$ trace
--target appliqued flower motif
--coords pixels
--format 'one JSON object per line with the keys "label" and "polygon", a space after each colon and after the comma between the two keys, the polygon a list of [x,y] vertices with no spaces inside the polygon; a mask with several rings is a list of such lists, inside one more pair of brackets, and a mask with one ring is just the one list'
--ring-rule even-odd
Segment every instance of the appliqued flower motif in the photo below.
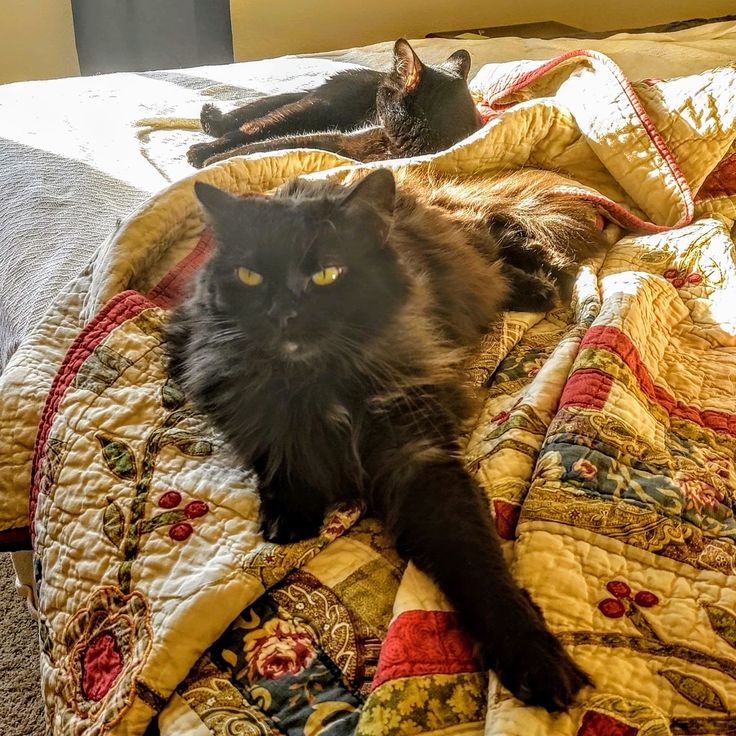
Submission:
{"label": "appliqued flower motif", "polygon": [[630,608],[630,616],[635,607],[649,608],[659,604],[659,596],[648,590],[640,590],[632,596],[632,590],[629,584],[620,580],[613,580],[606,583],[606,590],[614,597],[603,599],[598,603],[598,607],[602,614],[608,618],[621,618]]}
{"label": "appliqued flower motif", "polygon": [[316,656],[316,636],[313,630],[305,624],[275,618],[269,620],[260,628],[248,634],[245,638],[245,647],[250,678],[253,682],[263,679],[275,679],[289,674],[293,675],[300,672],[310,665]]}
{"label": "appliqued flower motif", "polygon": [[184,541],[189,538],[193,532],[193,528],[192,525],[186,522],[182,522],[172,525],[169,529],[168,536],[175,541]]}
{"label": "appliqued flower motif", "polygon": [[68,733],[82,733],[89,725],[88,719],[111,725],[121,718],[132,702],[133,681],[146,660],[151,645],[152,635],[147,599],[139,591],[125,595],[116,587],[105,587],[95,591],[84,606],[69,621],[63,635],[63,644],[67,654],[59,664],[65,671],[64,685],[66,698],[83,721],[78,723],[78,729]]}
{"label": "appliqued flower motif", "polygon": [[578,475],[581,478],[585,480],[594,480],[597,476],[597,468],[589,461],[585,459],[578,459],[572,466],[572,471]]}
{"label": "appliqued flower motif", "polygon": [[186,505],[184,510],[187,517],[191,519],[199,518],[207,514],[209,510],[209,505],[205,502],[196,500],[190,502]]}
{"label": "appliqued flower motif", "polygon": [[714,511],[724,499],[725,493],[723,489],[708,481],[713,479],[707,474],[685,471],[678,471],[673,479],[683,493],[685,509],[693,509],[697,511]]}
{"label": "appliqued flower motif", "polygon": [[678,289],[688,284],[696,285],[703,281],[703,276],[699,273],[695,272],[687,273],[681,271],[675,268],[669,268],[662,273],[666,279],[671,282],[674,287]]}

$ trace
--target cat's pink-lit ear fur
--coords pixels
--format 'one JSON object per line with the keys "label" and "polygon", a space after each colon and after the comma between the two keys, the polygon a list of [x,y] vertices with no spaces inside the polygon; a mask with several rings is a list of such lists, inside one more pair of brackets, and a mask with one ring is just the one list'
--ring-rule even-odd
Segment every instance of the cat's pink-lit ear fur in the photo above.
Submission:
{"label": "cat's pink-lit ear fur", "polygon": [[401,38],[396,41],[394,47],[394,69],[402,80],[404,91],[409,92],[414,90],[420,83],[424,67],[421,61],[414,51],[409,43],[405,39]]}

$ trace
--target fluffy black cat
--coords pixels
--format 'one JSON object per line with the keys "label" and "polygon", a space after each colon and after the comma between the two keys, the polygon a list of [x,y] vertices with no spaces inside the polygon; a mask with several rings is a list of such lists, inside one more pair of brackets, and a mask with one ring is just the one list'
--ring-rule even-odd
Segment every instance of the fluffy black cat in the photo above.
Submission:
{"label": "fluffy black cat", "polygon": [[393,68],[388,72],[360,69],[339,72],[313,91],[274,96],[251,103],[224,115],[212,105],[204,105],[201,115],[202,128],[207,133],[218,136],[217,140],[194,145],[188,150],[188,161],[197,168],[234,155],[301,147],[331,151],[362,161],[383,160],[432,153],[448,148],[481,127],[481,120],[467,87],[470,59],[467,51],[459,50],[437,67],[424,65],[406,40],[399,38],[394,47]]}
{"label": "fluffy black cat", "polygon": [[502,176],[496,182],[429,178],[416,173],[402,174],[398,189],[391,171],[379,168],[351,185],[296,179],[272,195],[237,198],[201,182],[194,188],[215,233],[216,252],[194,281],[191,295],[173,311],[168,330],[170,370],[196,404],[224,434],[241,464],[256,468],[260,482],[262,532],[268,540],[288,543],[317,533],[327,508],[345,499],[359,499],[384,522],[400,551],[437,582],[478,644],[481,659],[519,699],[552,711],[566,708],[588,680],[545,626],[541,613],[507,571],[483,493],[462,465],[460,435],[474,408],[463,374],[463,361],[502,309],[547,310],[557,301],[556,282],[570,276],[579,260],[600,248],[592,211],[583,203],[553,195],[549,173],[528,171]]}

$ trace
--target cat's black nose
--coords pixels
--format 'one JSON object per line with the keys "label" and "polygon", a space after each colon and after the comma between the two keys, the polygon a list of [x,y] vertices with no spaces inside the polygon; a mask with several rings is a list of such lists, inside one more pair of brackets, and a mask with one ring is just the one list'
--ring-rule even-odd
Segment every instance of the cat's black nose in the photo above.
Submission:
{"label": "cat's black nose", "polygon": [[270,318],[281,327],[285,327],[288,322],[295,317],[297,313],[295,309],[291,307],[275,304],[270,307],[267,313]]}

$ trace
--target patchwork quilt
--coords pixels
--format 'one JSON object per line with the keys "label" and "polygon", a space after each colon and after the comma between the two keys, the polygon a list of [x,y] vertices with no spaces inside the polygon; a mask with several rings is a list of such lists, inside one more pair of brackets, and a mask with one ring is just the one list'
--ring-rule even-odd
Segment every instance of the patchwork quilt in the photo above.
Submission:
{"label": "patchwork quilt", "polygon": [[418,734],[509,736],[653,736],[736,733],[736,249],[732,234],[736,201],[736,67],[726,67],[680,79],[630,82],[608,58],[582,50],[548,61],[484,66],[472,85],[488,122],[477,134],[444,153],[389,165],[486,176],[520,165],[557,170],[560,190],[596,204],[611,246],[605,257],[581,268],[572,305],[546,315],[510,314],[489,333],[467,372],[485,392],[484,407],[467,442],[467,463],[487,493],[514,575],[529,590],[554,630],[595,682],[570,712],[554,716],[519,704],[474,662],[472,647],[447,603],[429,579],[399,557],[377,522],[348,506],[334,511],[317,538],[282,547],[264,542],[258,532],[254,475],[236,466],[221,439],[192,408],[163,367],[162,329],[169,309],[212,248],[191,188],[197,178],[236,192],[270,190],[295,174],[341,178],[358,163],[310,150],[232,159],[173,185],[144,204],[103,246],[87,269],[70,283],[12,358],[0,382],[0,529],[33,531],[39,597],[43,685],[50,729],[63,736],[159,733],[168,735],[383,736]]}

